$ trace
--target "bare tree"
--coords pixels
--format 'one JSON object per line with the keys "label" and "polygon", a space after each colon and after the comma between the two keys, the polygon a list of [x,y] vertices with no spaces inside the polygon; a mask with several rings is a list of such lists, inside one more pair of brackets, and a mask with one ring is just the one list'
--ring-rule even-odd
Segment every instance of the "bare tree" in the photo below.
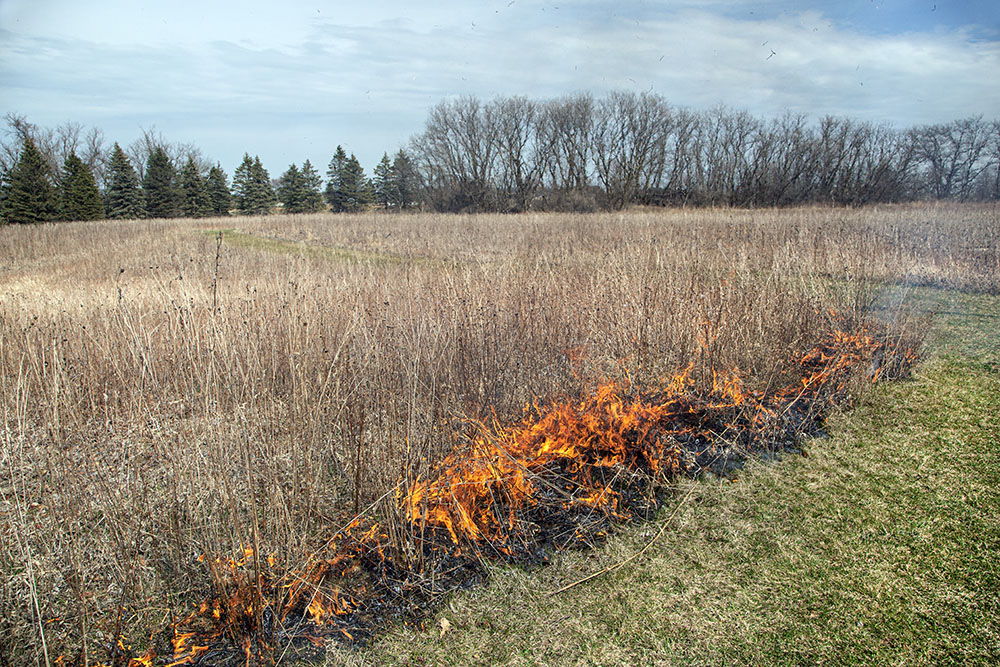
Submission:
{"label": "bare tree", "polygon": [[594,99],[588,92],[549,101],[543,105],[539,122],[539,144],[548,156],[545,162],[548,186],[563,191],[583,190],[589,186],[589,168],[593,143],[594,117]]}
{"label": "bare tree", "polygon": [[820,121],[815,151],[816,155],[816,162],[814,174],[814,197],[822,201],[839,202],[843,197],[841,193],[844,165],[847,155],[847,147],[852,125],[851,120],[825,116]]}
{"label": "bare tree", "polygon": [[508,200],[504,208],[519,211],[528,210],[541,185],[548,153],[544,140],[540,138],[538,105],[524,97],[498,98],[491,103],[490,115],[496,139],[498,194]]}
{"label": "bare tree", "polygon": [[906,197],[909,189],[910,169],[913,155],[911,143],[889,126],[884,124],[861,123],[856,126],[855,139],[850,143],[851,151],[850,160],[853,170],[845,175],[844,199],[841,203],[857,206],[873,202],[898,200]]}
{"label": "bare tree", "polygon": [[431,110],[424,132],[412,141],[412,150],[424,175],[425,188],[435,206],[444,210],[482,210],[491,208],[494,201],[492,190],[497,151],[497,143],[492,110],[475,98],[465,97],[448,102],[444,100]]}
{"label": "bare tree", "polygon": [[900,132],[890,126],[827,116],[814,125],[804,116],[791,113],[769,120],[720,106],[701,113],[671,108],[660,95],[615,91],[599,101],[586,93],[537,103],[523,97],[499,98],[485,105],[472,97],[443,102],[431,111],[425,130],[412,144],[430,205],[442,210],[526,210],[544,192],[546,206],[576,208],[582,202],[600,187],[607,207],[621,208],[636,202],[750,206],[788,205],[816,201],[855,206],[923,195],[940,198],[997,198],[1000,187],[1000,125],[975,118]]}
{"label": "bare tree", "polygon": [[669,106],[661,96],[647,93],[614,92],[598,104],[595,115],[594,146],[594,158],[597,176],[613,208],[622,208],[634,201],[643,190],[659,182],[665,160],[666,138],[669,132],[670,116]]}
{"label": "bare tree", "polygon": [[78,156],[92,171],[97,183],[103,183],[110,156],[103,129],[92,127],[82,136],[78,151]]}
{"label": "bare tree", "polygon": [[659,189],[658,203],[668,203],[675,202],[685,204],[689,202],[694,190],[693,178],[696,156],[696,144],[699,128],[699,120],[697,114],[684,109],[678,109],[673,112],[666,142]]}
{"label": "bare tree", "polygon": [[132,142],[125,150],[136,170],[140,180],[144,177],[146,167],[149,157],[156,148],[163,149],[175,170],[179,172],[184,168],[189,158],[194,161],[201,175],[205,177],[215,163],[204,156],[200,148],[192,143],[169,142],[155,127],[141,128],[141,136]]}
{"label": "bare tree", "polygon": [[915,128],[912,133],[916,159],[920,160],[923,183],[927,193],[937,199],[951,198],[965,200],[971,197],[975,181],[990,165],[989,146],[991,142],[990,125],[980,117],[973,117],[945,124],[931,125]]}
{"label": "bare tree", "polygon": [[815,141],[804,115],[787,113],[782,116],[758,127],[754,143],[754,151],[747,177],[753,185],[748,189],[751,205],[786,205],[803,201],[808,194],[810,177],[815,169]]}
{"label": "bare tree", "polygon": [[6,136],[0,146],[0,172],[6,173],[11,170],[17,162],[26,139],[36,140],[38,135],[38,128],[33,124],[29,123],[24,115],[8,112],[4,117],[7,127]]}
{"label": "bare tree", "polygon": [[990,142],[988,148],[988,166],[981,175],[976,190],[976,198],[982,200],[1000,200],[1000,120],[995,120],[990,123],[989,129],[990,135]]}
{"label": "bare tree", "polygon": [[102,178],[106,159],[106,150],[103,131],[95,127],[88,129],[76,122],[67,122],[55,128],[43,128],[29,122],[23,114],[7,113],[4,118],[8,127],[6,138],[0,144],[0,170],[9,170],[17,160],[25,140],[30,138],[44,158],[55,183],[62,177],[62,167],[68,157],[75,153],[93,172],[98,181]]}
{"label": "bare tree", "polygon": [[748,181],[753,171],[754,153],[760,122],[746,111],[731,111],[722,105],[702,114],[699,124],[694,165],[697,187],[701,192],[701,202],[709,204],[741,205],[749,202],[752,185]]}

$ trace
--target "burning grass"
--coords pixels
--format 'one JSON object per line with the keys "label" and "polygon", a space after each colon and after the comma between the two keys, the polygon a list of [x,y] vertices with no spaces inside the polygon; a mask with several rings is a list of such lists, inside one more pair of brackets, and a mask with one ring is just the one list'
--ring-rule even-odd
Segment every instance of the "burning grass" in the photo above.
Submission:
{"label": "burning grass", "polygon": [[[990,234],[982,210],[899,208],[885,213],[810,211],[501,217],[381,216],[292,218],[207,221],[207,228],[233,227],[249,237],[285,239],[280,251],[263,242],[220,246],[191,223],[99,224],[2,231],[13,264],[2,275],[8,290],[0,299],[5,465],[12,481],[3,489],[8,536],[3,555],[14,571],[2,592],[10,655],[123,664],[131,660],[219,662],[272,655],[292,638],[365,637],[387,617],[423,614],[443,593],[481,577],[483,559],[535,561],[564,546],[599,542],[612,524],[653,511],[662,481],[715,464],[720,471],[753,451],[793,448],[795,435],[814,429],[828,401],[847,387],[837,362],[866,375],[899,370],[883,352],[892,341],[862,317],[876,281],[919,275],[921,280],[989,284],[994,255],[963,249]],[[951,215],[959,235],[923,246],[927,215]],[[337,253],[295,251],[299,244],[350,250],[350,262]],[[845,313],[835,324],[826,307]]]}
{"label": "burning grass", "polygon": [[747,391],[738,375],[716,376],[708,395],[697,394],[687,370],[655,390],[642,392],[612,382],[601,385],[583,401],[535,405],[517,425],[505,426],[498,421],[471,424],[467,441],[436,465],[430,479],[418,480],[395,496],[408,522],[401,527],[405,548],[400,550],[381,524],[358,517],[328,540],[321,552],[310,554],[303,565],[280,575],[274,568],[275,560],[248,546],[239,558],[209,560],[216,593],[169,629],[171,648],[161,655],[154,646],[138,657],[123,649],[109,664],[146,665],[158,658],[166,666],[246,663],[271,664],[294,642],[321,645],[330,636],[349,641],[365,638],[391,618],[419,620],[439,598],[481,577],[483,563],[498,559],[511,562],[544,562],[552,552],[602,541],[613,524],[649,515],[659,503],[658,489],[679,474],[695,475],[705,470],[728,471],[750,454],[794,449],[802,436],[817,433],[829,405],[843,394],[849,381],[866,368],[870,382],[905,374],[916,358],[914,350],[865,325],[834,330],[799,360],[800,381],[770,392]]}
{"label": "burning grass", "polygon": [[[600,549],[564,552],[548,568],[492,567],[487,586],[450,596],[423,628],[398,624],[364,650],[330,650],[325,665],[604,665],[801,664],[870,665],[996,665],[1000,656],[1000,600],[998,590],[1000,522],[1000,442],[1000,365],[1000,298],[988,295],[920,288],[907,291],[907,304],[937,310],[920,363],[907,382],[888,383],[863,394],[849,411],[833,410],[827,422],[828,437],[805,442],[806,456],[791,456],[774,466],[752,458],[736,478],[681,479],[655,521],[619,529]],[[550,594],[597,572],[603,575],[557,595]]]}
{"label": "burning grass", "polygon": [[307,566],[261,584],[259,569],[256,582],[246,566],[252,550],[240,561],[228,561],[229,572],[240,582],[232,593],[218,595],[174,627],[173,664],[214,662],[234,654],[267,664],[274,660],[274,649],[299,638],[314,641],[329,635],[353,641],[384,625],[388,617],[419,619],[437,599],[479,577],[484,561],[540,562],[555,551],[603,540],[613,524],[648,515],[659,504],[657,491],[677,474],[695,475],[705,470],[730,470],[750,453],[794,449],[803,435],[817,433],[829,404],[843,394],[850,379],[866,368],[870,382],[905,374],[916,357],[912,347],[903,347],[880,331],[861,326],[834,330],[799,360],[802,375],[797,383],[771,392],[746,392],[739,376],[717,377],[710,394],[698,396],[687,373],[679,374],[655,391],[640,392],[608,382],[582,401],[536,406],[517,425],[473,424],[466,443],[440,462],[429,479],[417,481],[397,498],[406,515],[406,544],[417,552],[393,557],[389,536],[380,524],[356,520],[328,541],[329,554],[311,557]]}

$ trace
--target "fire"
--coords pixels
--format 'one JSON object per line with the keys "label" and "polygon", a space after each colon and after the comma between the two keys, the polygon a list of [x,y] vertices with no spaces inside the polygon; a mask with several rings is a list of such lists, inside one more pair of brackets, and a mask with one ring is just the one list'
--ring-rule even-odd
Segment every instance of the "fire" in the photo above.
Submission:
{"label": "fire", "polygon": [[[612,471],[639,473],[655,478],[691,468],[690,459],[715,453],[725,438],[738,436],[748,448],[776,439],[778,432],[787,428],[780,416],[821,408],[816,403],[842,393],[855,368],[886,351],[886,343],[864,327],[852,333],[834,330],[798,361],[804,373],[799,383],[768,393],[750,391],[738,371],[713,372],[710,395],[702,397],[691,391],[691,367],[660,384],[661,390],[644,394],[625,383],[606,382],[581,401],[555,403],[512,426],[478,424],[468,449],[455,451],[440,463],[434,478],[417,482],[402,500],[408,519],[415,524],[443,529],[454,544],[485,541],[513,549],[531,527],[527,514],[556,488],[566,499],[565,507],[585,505],[619,518],[628,516],[618,509],[620,495],[608,486]],[[904,352],[906,364],[914,360],[912,351]],[[872,381],[880,377],[881,365],[873,370]]]}
{"label": "fire", "polygon": [[165,667],[174,667],[180,665],[191,664],[201,654],[209,650],[209,646],[196,644],[196,640],[203,639],[195,632],[187,632],[183,633],[176,633],[172,640],[173,650],[173,657],[172,661],[166,664]]}
{"label": "fire", "polygon": [[[436,479],[417,482],[403,501],[409,521],[444,528],[453,542],[487,540],[499,544],[508,543],[519,529],[518,512],[539,502],[541,497],[557,488],[566,500],[612,511],[616,495],[603,484],[604,472],[620,466],[647,469],[653,473],[672,472],[680,468],[676,450],[667,446],[656,429],[686,411],[677,394],[667,394],[655,403],[639,396],[627,397],[629,387],[612,381],[599,386],[593,395],[580,401],[557,403],[536,419],[529,418],[511,428],[504,428],[495,421],[492,425],[479,424],[468,452],[455,452],[442,462]],[[667,386],[683,387],[685,378],[674,378]]]}
{"label": "fire", "polygon": [[[755,449],[782,447],[816,426],[828,402],[840,395],[863,368],[872,382],[900,373],[916,360],[915,351],[897,346],[872,327],[858,326],[832,331],[797,361],[800,372],[796,380],[777,390],[755,391],[737,369],[712,372],[711,388],[701,394],[694,389],[693,365],[645,390],[625,381],[606,381],[582,398],[531,405],[521,421],[506,426],[495,414],[488,422],[470,422],[463,442],[438,464],[429,478],[415,481],[395,498],[419,557],[415,562],[392,550],[388,532],[376,522],[356,517],[299,567],[277,574],[275,556],[263,557],[248,547],[231,559],[198,557],[210,566],[218,591],[173,627],[173,654],[166,667],[198,663],[207,651],[225,650],[250,662],[278,642],[301,638],[320,644],[322,637],[338,635],[351,640],[386,616],[388,610],[425,609],[443,591],[468,579],[482,558],[533,559],[546,551],[602,538],[612,524],[656,506],[653,490],[658,483],[680,473],[694,473]],[[128,662],[129,667],[151,666],[157,656],[151,651]]]}
{"label": "fire", "polygon": [[127,667],[151,667],[156,656],[154,649],[149,649],[144,655],[130,659]]}

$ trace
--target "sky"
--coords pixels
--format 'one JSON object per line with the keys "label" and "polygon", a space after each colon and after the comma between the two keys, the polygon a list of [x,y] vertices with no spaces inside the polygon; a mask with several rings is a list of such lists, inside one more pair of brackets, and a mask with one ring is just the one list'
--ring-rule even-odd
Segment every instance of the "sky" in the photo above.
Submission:
{"label": "sky", "polygon": [[442,100],[470,94],[486,100],[502,94],[546,99],[588,90],[597,96],[612,90],[651,91],[679,107],[706,109],[721,104],[770,118],[789,110],[816,118],[829,114],[907,127],[980,115],[1000,119],[1000,4],[997,0],[681,1],[515,0],[360,1],[244,0],[238,3],[186,0],[0,0],[0,114],[18,113],[44,128],[70,121],[102,128],[108,140],[127,145],[152,128],[171,142],[194,144],[231,174],[246,151],[258,155],[273,176],[308,159],[323,172],[338,144],[357,156],[369,174],[384,151],[392,154],[423,129],[428,110]]}

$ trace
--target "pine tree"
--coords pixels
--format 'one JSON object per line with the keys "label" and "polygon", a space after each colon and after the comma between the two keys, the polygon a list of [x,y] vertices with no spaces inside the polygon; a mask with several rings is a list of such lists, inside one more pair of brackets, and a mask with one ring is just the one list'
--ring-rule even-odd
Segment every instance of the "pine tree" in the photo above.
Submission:
{"label": "pine tree", "polygon": [[206,186],[211,206],[212,215],[219,216],[228,216],[232,201],[232,197],[228,186],[226,174],[218,164],[210,169],[207,179]]}
{"label": "pine tree", "polygon": [[408,209],[417,204],[419,193],[419,175],[411,158],[401,149],[394,158],[393,165],[393,175],[394,183],[391,191],[395,199],[395,205],[400,209]]}
{"label": "pine tree", "polygon": [[119,144],[115,143],[109,164],[106,180],[105,209],[108,218],[119,219],[132,219],[144,217],[142,194],[139,189],[139,182],[135,170]]}
{"label": "pine tree", "polygon": [[212,214],[212,205],[205,181],[201,176],[198,167],[193,158],[189,157],[187,162],[180,175],[181,211],[184,216],[196,218],[206,217]]}
{"label": "pine tree", "polygon": [[47,163],[31,139],[26,137],[16,165],[3,177],[2,198],[2,216],[5,223],[25,223],[46,222],[54,220],[57,215],[57,198]]}
{"label": "pine tree", "polygon": [[315,212],[322,211],[325,207],[322,192],[322,179],[311,163],[306,159],[300,172],[304,182],[304,199],[303,203],[305,212]]}
{"label": "pine tree", "polygon": [[234,173],[233,188],[233,193],[237,209],[240,213],[249,214],[252,202],[252,196],[253,186],[252,179],[253,161],[246,152],[241,163]]}
{"label": "pine tree", "polygon": [[397,204],[398,197],[395,191],[396,182],[392,163],[389,159],[388,155],[384,153],[381,160],[374,170],[373,187],[374,199],[375,203],[387,209],[394,208]]}
{"label": "pine tree", "polygon": [[339,212],[345,210],[341,197],[341,181],[348,158],[345,151],[342,146],[338,145],[335,153],[329,164],[327,174],[327,183],[325,191],[325,197],[327,202],[334,212]]}
{"label": "pine tree", "polygon": [[64,220],[96,220],[104,217],[104,207],[91,169],[74,153],[70,153],[65,160],[62,182],[60,186],[60,218]]}
{"label": "pine tree", "polygon": [[302,175],[297,166],[293,163],[284,174],[280,177],[278,189],[277,193],[278,199],[283,205],[284,211],[288,213],[299,213],[304,212],[305,184]]}
{"label": "pine tree", "polygon": [[267,171],[263,166],[258,156],[255,157],[250,174],[252,187],[252,193],[251,214],[263,215],[270,213],[273,206],[276,201],[276,197],[271,182],[270,177]]}
{"label": "pine tree", "polygon": [[164,218],[177,217],[180,197],[176,183],[176,172],[164,149],[157,145],[149,156],[143,181],[143,191],[147,215],[152,218]]}
{"label": "pine tree", "polygon": [[345,163],[341,176],[338,197],[344,210],[350,212],[357,212],[365,209],[373,200],[373,194],[371,184],[354,154],[352,154]]}

